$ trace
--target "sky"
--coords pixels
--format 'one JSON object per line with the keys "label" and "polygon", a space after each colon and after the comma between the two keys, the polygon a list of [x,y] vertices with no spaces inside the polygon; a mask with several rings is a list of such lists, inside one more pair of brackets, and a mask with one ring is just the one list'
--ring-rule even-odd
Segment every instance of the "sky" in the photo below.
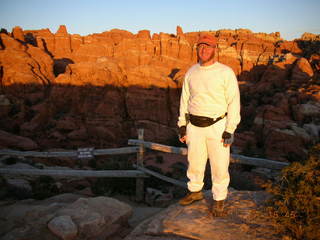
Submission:
{"label": "sky", "polygon": [[11,32],[13,27],[19,26],[26,30],[33,30],[49,28],[52,33],[56,32],[60,25],[66,25],[68,33],[84,35],[109,31],[116,28],[126,30],[135,34],[140,30],[148,29],[152,33],[176,33],[176,27],[181,26],[184,32],[191,32],[227,29],[235,30],[241,28],[250,29],[253,33],[262,32],[266,33],[279,32],[284,40],[292,40],[299,37],[305,32],[320,34],[320,0],[270,0],[266,1],[258,0],[204,0],[200,1],[192,0],[69,0],[0,0],[0,28],[4,28]]}

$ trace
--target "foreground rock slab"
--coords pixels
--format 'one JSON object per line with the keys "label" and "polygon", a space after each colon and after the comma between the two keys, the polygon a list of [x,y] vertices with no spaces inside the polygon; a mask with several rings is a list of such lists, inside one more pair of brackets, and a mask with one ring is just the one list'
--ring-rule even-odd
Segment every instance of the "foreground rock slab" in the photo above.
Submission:
{"label": "foreground rock slab", "polygon": [[106,197],[102,197],[84,198],[81,196],[73,194],[63,194],[44,200],[36,200],[30,199],[17,202],[13,204],[10,203],[0,202],[0,211],[3,215],[0,219],[0,240],[20,240],[27,239],[40,240],[44,239],[49,240],[57,240],[62,239],[66,240],[97,239],[106,239],[110,237],[119,235],[128,228],[128,220],[132,213],[132,208],[128,205],[115,199]]}
{"label": "foreground rock slab", "polygon": [[177,204],[171,206],[152,218],[145,221],[136,227],[124,240],[184,240],[188,239],[207,240],[259,240],[267,240],[280,239],[276,232],[276,226],[270,218],[272,217],[264,212],[261,207],[268,197],[267,193],[260,191],[234,191],[229,193],[228,199],[226,203],[226,216],[213,218],[210,213],[212,202],[210,192],[206,192],[206,198],[189,206],[184,207]]}

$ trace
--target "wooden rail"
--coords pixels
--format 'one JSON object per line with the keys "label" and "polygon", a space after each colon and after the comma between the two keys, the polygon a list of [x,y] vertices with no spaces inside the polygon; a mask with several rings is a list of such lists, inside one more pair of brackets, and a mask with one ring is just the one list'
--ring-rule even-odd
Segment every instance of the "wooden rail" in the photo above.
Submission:
{"label": "wooden rail", "polygon": [[[0,168],[0,174],[9,175],[30,175],[45,176],[68,177],[94,177],[101,178],[99,177],[118,178],[136,178],[136,197],[137,201],[142,201],[144,197],[144,179],[150,176],[139,170],[69,170],[59,170],[37,169],[20,169]],[[94,158],[94,156],[127,154],[138,153],[139,164],[142,166],[143,158],[143,147],[133,146],[135,147],[128,147],[105,149],[84,148],[80,148],[76,150],[66,151],[48,151],[44,152],[30,151],[19,151],[7,149],[0,149],[0,155],[18,156],[29,157],[43,157],[47,158],[58,157],[69,157],[81,159],[87,159]]]}
{"label": "wooden rail", "polygon": [[187,183],[182,181],[177,180],[166,176],[164,176],[158,173],[146,168],[140,166],[134,165],[139,170],[140,170],[145,173],[160,179],[164,181],[168,182],[181,187],[183,188],[187,188]]}
{"label": "wooden rail", "polygon": [[139,170],[97,170],[99,171],[91,170],[59,170],[37,169],[16,169],[4,168],[0,168],[0,174],[9,175],[26,175],[31,176],[31,175],[41,176],[45,176],[68,177],[104,177],[121,178],[125,177],[126,178],[138,178],[136,177],[142,178],[149,177],[145,173]]}
{"label": "wooden rail", "polygon": [[[277,170],[281,169],[286,166],[288,166],[288,163],[275,161],[266,159],[250,157],[245,156],[236,154],[231,154],[230,158],[230,162],[243,164],[261,167],[272,169],[277,169]],[[129,145],[142,145],[147,148],[168,153],[172,153],[184,155],[187,155],[187,148],[181,148],[170,146],[159,144],[156,143],[133,139],[129,139],[128,142]]]}
{"label": "wooden rail", "polygon": [[49,151],[45,152],[29,151],[19,151],[7,149],[1,149],[0,151],[0,155],[20,156],[27,157],[44,157],[48,158],[53,157],[80,157],[81,159],[81,153],[87,153],[87,154],[91,153],[92,156],[110,155],[114,155],[127,154],[135,153],[138,151],[139,147],[122,147],[122,148],[100,149],[95,149],[89,150],[92,148],[80,148],[76,151],[73,150],[69,151]]}
{"label": "wooden rail", "polygon": [[271,160],[267,159],[250,157],[245,156],[236,154],[231,154],[230,161],[230,162],[234,163],[238,163],[248,165],[266,168],[272,169],[279,170],[289,165],[289,163],[276,161]]}
{"label": "wooden rail", "polygon": [[170,146],[160,144],[156,143],[150,142],[134,139],[129,139],[128,141],[128,145],[141,145],[141,144],[145,147],[150,149],[168,153],[172,153],[176,154],[187,155],[187,148],[182,148]]}

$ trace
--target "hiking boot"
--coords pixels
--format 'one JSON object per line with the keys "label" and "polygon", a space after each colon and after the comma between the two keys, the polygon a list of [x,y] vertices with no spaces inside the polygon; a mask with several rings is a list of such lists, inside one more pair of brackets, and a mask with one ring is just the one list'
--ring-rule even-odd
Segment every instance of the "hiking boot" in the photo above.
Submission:
{"label": "hiking boot", "polygon": [[215,200],[214,199],[212,209],[212,213],[213,217],[221,217],[225,215],[224,208],[224,200],[217,201]]}
{"label": "hiking boot", "polygon": [[196,192],[190,192],[184,197],[179,201],[179,204],[184,206],[187,205],[188,205],[196,201],[201,200],[205,197],[204,196],[202,192],[203,191],[200,191]]}

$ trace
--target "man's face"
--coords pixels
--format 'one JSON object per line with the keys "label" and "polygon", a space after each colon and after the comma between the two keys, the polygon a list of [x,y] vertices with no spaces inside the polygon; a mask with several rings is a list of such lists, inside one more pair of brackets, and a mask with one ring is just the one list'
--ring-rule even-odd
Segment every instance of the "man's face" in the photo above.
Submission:
{"label": "man's face", "polygon": [[198,45],[197,50],[198,58],[200,59],[201,65],[205,65],[212,62],[213,59],[215,55],[215,47],[207,45],[207,44],[202,43]]}

